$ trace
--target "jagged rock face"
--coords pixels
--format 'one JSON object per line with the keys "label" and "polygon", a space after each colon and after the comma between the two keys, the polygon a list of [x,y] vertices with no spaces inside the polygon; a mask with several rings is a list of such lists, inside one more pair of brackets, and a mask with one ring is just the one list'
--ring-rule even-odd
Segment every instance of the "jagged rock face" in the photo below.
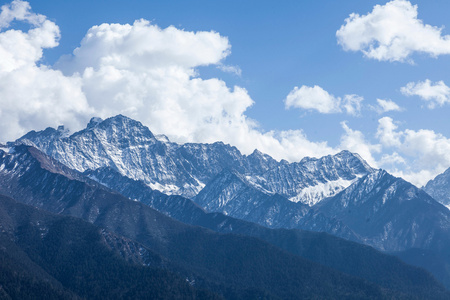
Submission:
{"label": "jagged rock face", "polygon": [[243,178],[245,183],[268,195],[279,194],[294,202],[301,202],[309,205],[313,205],[326,197],[333,196],[348,186],[358,178],[374,171],[358,155],[345,151],[333,156],[328,156],[318,159],[308,157],[297,163],[278,162],[269,156],[256,150],[250,156],[243,155],[234,147],[219,142],[212,144],[201,144],[189,143],[182,145],[171,143],[165,136],[154,136],[147,127],[138,122],[120,115],[103,121],[97,118],[90,121],[86,129],[68,136],[62,133],[63,129],[56,130],[49,128],[41,132],[30,132],[15,142],[18,144],[32,145],[71,168],[81,172],[107,167],[117,170],[120,174],[136,180],[140,180],[152,188],[170,195],[181,195],[192,199],[216,176],[225,169],[233,171]]}
{"label": "jagged rock face", "polygon": [[[179,196],[169,196],[153,190],[142,182],[133,180],[120,174],[111,168],[100,168],[94,171],[86,171],[84,175],[132,199],[146,204],[169,216],[188,223],[196,222],[192,220],[203,219],[209,211],[220,212],[231,217],[255,223],[271,228],[292,228],[326,232],[354,241],[360,241],[356,235],[344,224],[336,219],[327,217],[322,214],[316,214],[305,204],[292,202],[280,195],[267,195],[251,186],[244,183],[240,177],[231,171],[225,170],[219,174],[192,200]],[[226,196],[231,190],[236,196],[228,200]],[[228,231],[233,232],[233,226],[229,225]]]}
{"label": "jagged rock face", "polygon": [[[222,143],[178,145],[161,136],[155,137],[148,128],[138,122],[123,116],[117,116],[104,121],[95,119],[90,122],[87,128],[68,137],[64,135],[62,129],[30,133],[16,142],[35,145],[60,162],[79,171],[90,171],[92,179],[102,182],[108,175],[107,169],[132,179],[141,181],[150,188],[172,195],[182,195],[194,200],[205,211],[218,212],[273,228],[296,228],[328,232],[348,239],[360,241],[383,250],[394,251],[417,247],[426,249],[436,247],[439,242],[437,237],[447,231],[450,223],[448,211],[426,194],[405,181],[391,176],[385,172],[372,169],[357,155],[346,151],[318,159],[306,158],[297,163],[277,162],[269,156],[256,151],[250,155],[242,155],[236,148]],[[183,200],[177,200],[151,195],[147,204],[166,208],[169,215],[179,214],[175,203],[188,204]],[[126,188],[126,183],[109,181],[108,187],[123,192]]]}
{"label": "jagged rock face", "polygon": [[249,182],[264,191],[265,190],[285,196],[294,202],[301,202],[312,206],[321,200],[327,197],[332,196],[343,190],[360,177],[374,171],[366,162],[356,154],[353,154],[348,151],[343,151],[333,156],[329,155],[319,159],[313,158],[304,158],[299,163],[281,164],[269,170],[260,176],[249,178]]}
{"label": "jagged rock face", "polygon": [[[240,283],[243,289],[248,287],[247,281],[259,283],[244,295],[253,295],[256,288],[273,292],[273,298],[281,297],[286,299],[318,297],[323,298],[342,298],[350,294],[354,294],[353,287],[357,287],[357,293],[363,297],[370,296],[359,291],[368,291],[373,295],[373,286],[367,286],[366,282],[346,275],[281,250],[258,239],[243,236],[218,234],[202,228],[185,225],[160,214],[144,204],[131,200],[88,179],[76,171],[71,170],[33,148],[22,145],[6,151],[0,149],[0,194],[6,194],[18,200],[54,213],[70,215],[82,219],[106,229],[115,234],[106,234],[102,231],[102,242],[110,249],[138,263],[147,263],[147,256],[141,250],[140,244],[169,263],[178,274],[199,278],[198,283],[206,282],[205,286],[217,286],[212,284],[223,284],[225,290]],[[36,228],[45,236],[46,224],[43,223]],[[283,280],[274,282],[272,278],[290,278],[288,286]],[[323,285],[329,286],[330,292],[322,295]],[[233,276],[232,281],[234,285],[228,285],[229,273]],[[238,295],[238,299],[246,297]]]}
{"label": "jagged rock face", "polygon": [[224,170],[215,177],[193,200],[208,211],[220,212],[233,217],[260,224],[272,228],[296,228],[302,217],[308,212],[309,208],[307,205],[300,203],[293,203],[286,198],[278,194],[268,195],[255,188],[251,185],[247,184],[245,180],[238,175],[228,170]]}
{"label": "jagged rock face", "polygon": [[365,176],[334,197],[326,199],[313,208],[317,211],[327,216],[332,216],[345,224],[357,234],[363,242],[382,250],[391,251],[400,251],[411,248],[434,249],[448,249],[450,240],[446,237],[450,232],[450,212],[426,193],[400,178],[397,178],[381,170]]}
{"label": "jagged rock face", "polygon": [[423,189],[426,192],[430,195],[436,200],[450,209],[450,168],[443,173],[437,176],[432,180],[429,181]]}
{"label": "jagged rock face", "polygon": [[[222,171],[193,199],[200,206],[208,210],[221,212],[228,215],[208,214],[190,200],[177,196],[167,196],[152,190],[144,184],[127,178],[110,169],[99,169],[87,173],[91,178],[95,178],[101,183],[131,198],[147,204],[166,214],[188,223],[197,224],[223,232],[236,232],[243,225],[231,217],[253,222],[271,228],[296,228],[310,231],[325,232],[353,241],[369,245],[381,250],[397,252],[400,257],[412,255],[398,251],[421,249],[418,254],[408,262],[426,268],[449,286],[450,278],[446,271],[450,265],[447,258],[450,241],[450,212],[429,196],[404,180],[396,178],[381,170],[369,174],[359,179],[346,189],[334,197],[328,198],[310,208],[301,203],[294,203],[279,194],[267,195],[245,182],[245,178],[229,170]],[[428,256],[435,260],[430,266]],[[425,257],[420,251],[428,251]]]}

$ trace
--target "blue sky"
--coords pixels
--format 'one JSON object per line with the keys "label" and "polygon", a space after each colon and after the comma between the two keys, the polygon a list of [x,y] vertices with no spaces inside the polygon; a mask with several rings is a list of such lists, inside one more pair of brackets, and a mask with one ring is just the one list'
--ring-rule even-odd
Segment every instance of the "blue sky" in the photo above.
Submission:
{"label": "blue sky", "polygon": [[[81,129],[90,117],[98,115],[104,118],[121,113],[140,120],[154,132],[167,134],[172,140],[180,142],[209,142],[220,140],[235,145],[245,153],[251,153],[255,147],[279,159],[298,160],[305,156],[319,156],[347,149],[357,152],[374,166],[383,168],[420,186],[450,166],[450,129],[448,116],[450,104],[450,48],[448,35],[450,3],[444,0],[426,1],[331,1],[142,1],[32,1],[0,1],[11,13],[0,18],[0,50],[10,51],[15,65],[7,64],[7,55],[0,57],[1,103],[0,140],[11,140],[30,130],[66,124],[73,130]],[[31,40],[30,30],[37,29],[46,39]],[[20,30],[24,35],[4,35],[13,29]],[[115,33],[109,40],[99,36],[102,32]],[[17,39],[16,47],[4,46]],[[351,20],[345,20],[353,13],[360,14]],[[133,23],[141,18],[151,23]],[[85,38],[89,30],[93,36],[89,39]],[[28,11],[24,16],[19,7]],[[23,54],[20,49],[32,49]],[[104,23],[108,26],[91,28]],[[165,30],[172,25],[175,30]]]}

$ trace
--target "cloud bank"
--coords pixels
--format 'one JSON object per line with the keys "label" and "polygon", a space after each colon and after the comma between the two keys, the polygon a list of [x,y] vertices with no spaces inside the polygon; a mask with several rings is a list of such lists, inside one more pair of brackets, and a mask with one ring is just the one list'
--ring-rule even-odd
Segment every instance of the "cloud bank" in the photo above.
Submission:
{"label": "cloud bank", "polygon": [[[29,4],[25,1],[15,0],[11,4],[3,6],[0,17],[0,127],[2,141],[13,140],[30,130],[65,124],[73,131],[83,128],[91,116],[109,117],[120,113],[139,120],[156,133],[164,133],[176,142],[213,142],[220,140],[236,146],[245,153],[250,153],[256,148],[279,159],[298,160],[305,156],[318,156],[334,153],[340,150],[328,146],[326,142],[311,142],[301,130],[260,132],[257,123],[246,116],[245,112],[254,102],[243,87],[228,87],[224,81],[214,78],[205,80],[199,77],[196,68],[203,66],[215,66],[225,71],[240,74],[240,67],[227,65],[222,62],[231,52],[231,46],[227,38],[216,32],[193,32],[181,30],[171,26],[163,29],[143,19],[130,24],[103,24],[90,28],[73,54],[64,56],[53,67],[42,64],[43,50],[57,46],[61,35],[58,26],[42,15],[33,13]],[[31,26],[28,31],[8,29],[12,21],[21,21]]]}
{"label": "cloud bank", "polygon": [[[29,3],[15,0],[10,4],[1,7],[0,22],[0,128],[2,139],[7,140],[15,138],[34,128],[41,128],[49,125],[49,120],[58,123],[63,123],[76,128],[85,123],[82,117],[93,113],[82,90],[82,82],[80,78],[64,76],[60,71],[54,70],[47,66],[39,64],[45,49],[56,47],[60,38],[60,32],[58,26],[42,15],[31,13]],[[12,29],[6,30],[15,19],[31,26],[28,32]]]}
{"label": "cloud bank", "polygon": [[[223,81],[216,78],[202,80],[196,68],[203,66],[211,66],[240,75],[239,66],[227,66],[224,61],[231,52],[231,46],[228,39],[216,32],[193,32],[181,30],[171,26],[163,29],[145,20],[138,20],[131,24],[103,24],[90,28],[76,50],[71,54],[63,57],[53,66],[45,65],[42,61],[45,49],[57,47],[61,35],[58,26],[44,16],[32,12],[30,5],[24,1],[17,0],[1,7],[0,22],[0,139],[4,141],[13,140],[31,130],[64,124],[74,131],[84,128],[90,117],[97,116],[105,118],[118,114],[123,114],[141,121],[155,133],[164,133],[175,142],[213,142],[220,140],[238,147],[244,154],[249,154],[256,148],[278,159],[297,161],[306,156],[319,157],[346,149],[358,153],[374,167],[384,167],[418,184],[442,171],[446,164],[450,166],[449,149],[450,141],[443,136],[432,131],[399,131],[394,121],[388,118],[380,118],[377,135],[378,144],[370,143],[362,132],[351,128],[347,122],[341,122],[342,134],[339,145],[333,147],[324,142],[311,142],[302,130],[271,131],[265,132],[259,129],[257,122],[247,117],[246,112],[254,103],[246,90],[238,86],[230,87]],[[357,95],[334,96],[318,86],[302,86],[291,91],[285,100],[285,107],[313,110],[326,114],[333,113],[344,113],[355,116],[360,115],[363,98]],[[378,100],[380,111],[397,111],[399,106],[389,100]],[[11,23],[19,21],[30,27],[26,30],[10,29]],[[412,84],[408,89],[419,96],[420,85]],[[408,168],[406,162],[413,161],[422,170]],[[442,102],[435,92],[430,100],[438,104]],[[430,88],[441,85],[428,83]]]}
{"label": "cloud bank", "polygon": [[450,164],[450,140],[441,134],[437,133],[432,130],[427,130],[423,129],[415,131],[410,129],[398,130],[398,126],[392,118],[388,117],[384,117],[379,120],[377,132],[377,136],[380,142],[383,147],[394,151],[392,155],[383,157],[380,162],[381,167],[388,167],[395,175],[400,176],[420,187],[424,185],[429,179],[446,170]]}
{"label": "cloud bank", "polygon": [[412,62],[410,56],[414,53],[423,53],[435,57],[446,54],[450,54],[450,35],[442,35],[442,28],[424,24],[422,20],[418,19],[418,7],[405,0],[394,0],[382,5],[375,5],[372,11],[365,15],[361,15],[353,13],[345,20],[345,24],[336,32],[338,43],[347,51],[359,51],[369,58],[381,61],[387,61]]}

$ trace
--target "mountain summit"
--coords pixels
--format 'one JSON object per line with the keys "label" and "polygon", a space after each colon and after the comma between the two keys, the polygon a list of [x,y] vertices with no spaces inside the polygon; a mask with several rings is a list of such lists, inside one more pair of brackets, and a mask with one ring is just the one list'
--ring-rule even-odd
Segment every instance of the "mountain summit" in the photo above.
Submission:
{"label": "mountain summit", "polygon": [[[62,130],[48,128],[39,132],[31,132],[9,145],[14,152],[12,146],[24,144],[36,147],[56,161],[78,172],[67,173],[69,177],[85,176],[131,199],[153,207],[171,216],[182,216],[182,220],[195,220],[209,212],[219,213],[272,228],[291,228],[325,232],[374,247],[381,251],[394,252],[410,263],[427,268],[446,285],[450,287],[450,259],[447,252],[450,247],[450,211],[436,201],[426,193],[400,178],[396,178],[384,171],[371,168],[359,155],[346,151],[319,158],[305,158],[298,162],[276,161],[268,155],[256,150],[250,155],[242,155],[237,148],[220,142],[209,144],[188,143],[184,144],[173,143],[166,136],[156,135],[138,121],[120,115],[104,120],[93,118],[86,128],[69,136]],[[67,171],[57,169],[51,159],[45,165],[58,173]],[[234,231],[231,225],[227,230]],[[145,200],[143,195],[150,195]],[[12,162],[11,169],[16,167]]]}
{"label": "mountain summit", "polygon": [[445,206],[450,209],[450,168],[443,173],[438,175],[434,179],[429,181],[423,189],[426,192],[439,202]]}
{"label": "mountain summit", "polygon": [[135,180],[141,180],[150,187],[170,195],[180,195],[190,198],[194,197],[212,180],[224,170],[229,170],[239,175],[245,183],[268,195],[279,194],[294,202],[301,202],[308,205],[313,205],[325,198],[336,194],[361,177],[374,171],[359,155],[346,151],[320,158],[305,158],[296,163],[278,162],[271,157],[256,150],[250,155],[242,155],[237,148],[218,142],[211,144],[186,143],[182,145],[170,142],[167,137],[155,136],[144,124],[121,115],[105,119],[93,118],[86,128],[69,136],[59,134],[58,130],[49,128],[39,132],[31,132],[18,139],[14,144],[26,144],[37,148],[71,168],[81,172],[106,167],[116,170],[121,174]]}

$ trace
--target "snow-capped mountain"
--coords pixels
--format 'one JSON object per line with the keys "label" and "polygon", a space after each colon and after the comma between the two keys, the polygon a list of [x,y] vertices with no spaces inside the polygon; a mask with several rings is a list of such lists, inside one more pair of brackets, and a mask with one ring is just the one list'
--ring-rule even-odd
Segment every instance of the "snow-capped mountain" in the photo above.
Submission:
{"label": "snow-capped mountain", "polygon": [[443,173],[438,175],[434,179],[429,181],[423,189],[426,192],[439,202],[445,206],[450,209],[450,168]]}
{"label": "snow-capped mountain", "polygon": [[[104,258],[121,256],[130,260],[166,270],[195,282],[199,289],[211,289],[230,299],[244,299],[256,295],[261,298],[282,299],[312,298],[342,299],[350,295],[357,295],[363,298],[411,297],[415,295],[433,295],[435,299],[444,299],[448,292],[427,273],[406,265],[395,259],[361,245],[341,240],[325,234],[283,230],[273,230],[218,214],[199,216],[219,219],[213,223],[219,226],[224,222],[236,226],[241,235],[221,234],[200,227],[183,224],[165,216],[137,201],[133,201],[87,178],[82,174],[65,166],[34,148],[22,145],[12,148],[0,149],[0,195],[6,195],[20,202],[36,206],[41,209],[15,204],[9,204],[0,196],[0,230],[0,253],[4,253],[4,231],[13,233],[11,241],[19,244],[39,263],[44,262],[37,254],[44,254],[47,258],[50,271],[55,267],[63,271],[58,273],[66,284],[81,273],[69,272],[69,281],[64,271],[72,268],[84,254],[96,254],[82,264],[89,271]],[[118,254],[105,256],[90,252],[97,243],[105,239],[106,245]],[[51,227],[46,219],[32,217],[38,215],[65,221],[56,223]],[[173,280],[161,278],[158,284],[177,283]],[[133,288],[139,276],[126,286]],[[83,223],[80,219],[93,223],[97,228]],[[79,235],[83,228],[88,229],[87,235]],[[155,192],[167,198],[183,198],[180,196],[168,196]],[[191,298],[212,298],[203,295]],[[63,253],[72,255],[68,261]],[[89,281],[94,281],[98,278],[93,275]],[[172,295],[162,298],[179,298]],[[153,268],[148,272],[156,274]],[[8,210],[3,209],[6,202]],[[104,271],[108,265],[99,269]],[[139,272],[145,277],[147,273]]]}
{"label": "snow-capped mountain", "polygon": [[[82,181],[93,180],[129,198],[153,207],[170,216],[179,217],[183,215],[183,220],[197,220],[208,212],[220,212],[226,215],[273,228],[294,228],[331,233],[337,236],[369,245],[385,251],[401,251],[415,249],[426,251],[439,262],[440,269],[429,269],[435,274],[442,275],[441,280],[450,286],[450,261],[446,255],[450,246],[450,212],[427,194],[402,179],[394,177],[381,170],[374,170],[357,155],[347,151],[317,159],[306,158],[297,163],[277,162],[269,156],[256,151],[250,155],[243,155],[235,148],[219,142],[212,144],[178,144],[170,142],[166,137],[153,135],[150,130],[138,122],[122,116],[118,116],[102,121],[94,118],[85,129],[69,136],[63,128],[32,132],[4,148],[0,173],[5,173],[3,187],[15,195],[22,190],[13,187],[19,183],[8,181],[15,172],[23,172],[36,166],[23,163],[20,155],[12,153],[21,147],[13,148],[14,143],[38,146],[55,160],[44,159],[39,162],[56,174]],[[68,206],[69,211],[89,209],[82,214],[91,223],[101,219],[94,204],[80,201],[77,207]],[[39,184],[48,176],[34,174],[33,180],[36,190],[45,188],[42,194],[50,193],[57,201],[59,196],[52,190],[60,183],[55,181],[50,185]],[[59,213],[61,203],[55,201],[50,204],[42,203],[46,197],[36,198],[28,191],[27,198],[31,204],[38,206],[54,205],[50,209]],[[82,188],[74,188],[70,181],[64,187],[58,186],[58,191],[64,192],[68,189],[85,193]],[[28,189],[27,177],[15,176],[15,180],[20,180],[20,187]],[[428,267],[419,256],[413,263]],[[64,165],[79,171],[65,170]],[[115,212],[111,210],[111,218],[116,218]],[[35,156],[45,155],[36,150]],[[172,196],[165,195],[154,190],[161,191]],[[86,196],[81,201],[88,201]]]}
{"label": "snow-capped mountain", "polygon": [[[320,158],[305,158],[295,163],[279,162],[256,150],[250,155],[243,155],[234,147],[219,142],[212,144],[199,144],[191,143],[180,145],[169,141],[167,137],[153,135],[149,129],[135,120],[120,115],[106,120],[92,119],[87,128],[68,136],[63,127],[36,132],[30,132],[15,143],[35,146],[70,168],[83,172],[91,172],[91,179],[101,182],[108,174],[108,169],[134,180],[140,181],[152,189],[170,195],[180,195],[194,200],[200,207],[209,212],[220,212],[230,216],[274,228],[297,228],[318,231],[325,231],[348,239],[357,240],[382,250],[399,251],[413,247],[426,248],[432,247],[435,233],[449,224],[448,211],[426,194],[410,184],[383,171],[373,169],[357,155],[346,151]],[[108,187],[123,193],[124,187],[119,187],[117,183]]]}
{"label": "snow-capped mountain", "polygon": [[190,198],[194,197],[212,180],[224,170],[229,170],[239,175],[244,182],[267,195],[279,194],[294,202],[301,202],[308,205],[312,205],[327,197],[332,196],[344,189],[360,177],[375,171],[357,155],[346,151],[318,159],[314,158],[305,158],[298,163],[278,162],[269,156],[256,150],[250,155],[243,155],[234,147],[219,142],[211,144],[201,144],[189,143],[181,145],[170,142],[168,138],[160,135],[156,136],[138,121],[119,115],[103,121],[98,118],[93,118],[86,128],[69,136],[63,127],[56,129],[49,128],[39,132],[32,131],[16,141],[15,144],[32,145],[69,167],[81,172],[106,167],[113,168],[123,175],[136,180],[141,180],[151,188],[170,195],[180,195]]}
{"label": "snow-capped mountain", "polygon": [[306,157],[297,163],[287,163],[283,161],[274,168],[271,169],[259,176],[248,178],[249,183],[263,191],[270,191],[284,196],[293,202],[301,202],[311,206],[325,198],[336,194],[344,189],[359,178],[374,171],[358,154],[354,154],[348,151],[343,151],[333,156],[329,155],[318,159]]}
{"label": "snow-capped mountain", "polygon": [[426,193],[401,178],[397,178],[380,169],[365,176],[334,197],[326,199],[315,206],[314,210],[327,216],[331,216],[344,223],[359,236],[364,243],[385,251],[401,251],[412,248],[437,249],[444,251],[450,247],[450,238],[442,238],[450,233],[450,212]]}

